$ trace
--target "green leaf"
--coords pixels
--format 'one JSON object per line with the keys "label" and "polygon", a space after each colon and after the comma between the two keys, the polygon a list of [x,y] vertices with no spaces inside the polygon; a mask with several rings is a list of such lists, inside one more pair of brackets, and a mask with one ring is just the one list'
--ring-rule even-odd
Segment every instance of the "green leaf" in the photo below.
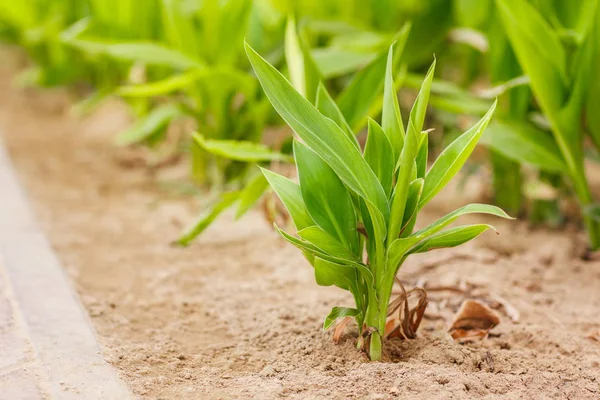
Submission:
{"label": "green leaf", "polygon": [[239,194],[239,204],[236,213],[235,218],[238,219],[246,213],[262,196],[269,187],[269,183],[262,173],[255,176],[255,178],[250,181]]}
{"label": "green leaf", "polygon": [[294,141],[294,155],[296,162],[302,195],[305,205],[312,220],[324,230],[350,249],[354,254],[358,254],[358,245],[357,218],[350,194],[342,182],[331,168],[315,153],[300,142]]}
{"label": "green leaf", "polygon": [[154,65],[166,66],[184,70],[192,68],[205,68],[204,62],[192,58],[180,52],[156,43],[148,42],[114,42],[106,39],[98,38],[80,38],[68,41],[69,44],[85,52],[92,54],[103,54],[119,60],[133,62],[140,62],[145,64]]}
{"label": "green leaf", "polygon": [[246,50],[251,63],[267,96],[276,110],[306,144],[318,154],[335,172],[339,177],[349,188],[374,205],[386,216],[389,212],[386,195],[377,178],[349,137],[330,119],[320,114],[317,109],[292,88],[289,82],[273,67],[269,64],[246,43]]}
{"label": "green leaf", "polygon": [[404,143],[396,169],[399,168],[396,184],[393,193],[390,217],[388,228],[387,240],[391,241],[398,237],[400,233],[405,215],[409,184],[414,180],[417,174],[415,161],[418,155],[421,131],[423,124],[435,68],[435,60],[429,69],[410,114],[409,123]]}
{"label": "green leaf", "polygon": [[336,286],[349,291],[349,284],[357,279],[356,269],[346,265],[335,263],[321,258],[317,256],[314,261],[314,271],[317,284],[321,286]]}
{"label": "green leaf", "polygon": [[239,192],[235,191],[236,192],[228,192],[221,195],[221,199],[211,207],[201,214],[197,221],[186,230],[177,241],[178,245],[186,246],[190,243],[204,231],[219,215],[239,199]]}
{"label": "green leaf", "polygon": [[458,172],[462,167],[474,149],[479,139],[482,135],[492,116],[496,106],[496,101],[494,103],[485,116],[475,125],[452,142],[440,155],[436,160],[425,177],[425,182],[422,196],[419,205],[419,210],[440,191]]}
{"label": "green leaf", "polygon": [[139,119],[128,129],[117,136],[116,141],[117,145],[121,146],[125,146],[141,142],[149,138],[156,133],[167,126],[171,121],[184,114],[180,108],[173,104],[166,104],[153,110],[143,118]]}
{"label": "green leaf", "polygon": [[566,171],[566,167],[559,149],[551,135],[538,129],[534,126],[523,121],[513,120],[515,121],[495,121],[491,123],[482,137],[480,142],[503,155],[511,160],[532,165],[544,170],[549,171],[562,172]]}
{"label": "green leaf", "polygon": [[430,95],[436,64],[435,58],[424,79],[417,97],[411,110],[407,129],[408,135],[412,134],[418,136],[422,131]]}
{"label": "green leaf", "polygon": [[[416,245],[424,240],[432,237],[461,216],[468,214],[476,213],[489,214],[504,218],[513,219],[498,207],[482,204],[471,204],[460,208],[449,214],[423,229],[405,238],[398,238],[391,243],[386,253],[388,270],[387,273],[395,274],[403,259],[412,252],[419,249]],[[393,269],[390,272],[389,268]]]}
{"label": "green leaf", "polygon": [[346,260],[359,262],[357,255],[353,253],[348,247],[344,245],[337,239],[326,232],[321,228],[317,226],[310,226],[299,231],[298,232],[298,236],[314,245],[325,253],[341,259],[346,259]]}
{"label": "green leaf", "polygon": [[588,216],[592,219],[597,222],[600,222],[600,205],[599,203],[595,203],[587,206],[583,208],[583,213]]}
{"label": "green leaf", "polygon": [[384,94],[382,114],[382,126],[385,133],[388,137],[393,149],[393,158],[394,166],[398,159],[403,148],[405,133],[396,91],[393,80],[393,46],[390,47],[387,59],[385,77]]}
{"label": "green leaf", "polygon": [[361,313],[361,311],[354,308],[338,307],[333,307],[330,313],[326,318],[323,326],[323,330],[327,330],[335,323],[337,319],[348,317],[353,317],[357,318]]}
{"label": "green leaf", "polygon": [[184,89],[202,77],[204,70],[200,69],[193,69],[183,74],[171,76],[161,80],[143,84],[123,86],[117,89],[116,93],[121,96],[126,97],[151,97],[168,94],[174,91]]}
{"label": "green leaf", "polygon": [[565,100],[566,86],[566,54],[557,34],[532,5],[523,0],[496,0],[497,7],[506,33],[524,71],[530,78],[532,87],[545,112],[555,112],[559,110]]}
{"label": "green leaf", "polygon": [[371,106],[380,95],[382,88],[383,90],[387,56],[387,52],[383,52],[368,65],[355,74],[350,82],[339,95],[337,102],[341,111],[351,128],[357,128],[361,121],[368,113]]}
{"label": "green leaf", "polygon": [[300,230],[313,225],[315,223],[309,215],[303,200],[299,185],[285,177],[268,170],[261,168],[262,172],[275,192],[282,202],[288,211],[294,223],[297,230]]}
{"label": "green leaf", "polygon": [[296,90],[311,102],[315,101],[317,91],[317,87],[320,81],[320,74],[310,52],[296,31],[295,18],[288,18],[285,36],[285,55],[291,81]]}
{"label": "green leaf", "polygon": [[312,55],[319,70],[325,79],[329,79],[341,76],[355,71],[363,67],[373,61],[377,54],[367,53],[360,53],[350,50],[333,47],[325,47],[312,50]]}
{"label": "green leaf", "polygon": [[472,225],[460,226],[448,229],[431,236],[431,237],[415,246],[415,248],[411,249],[409,253],[420,253],[429,251],[433,249],[455,247],[463,244],[477,237],[489,229],[496,230],[493,226],[485,224],[476,224]]}
{"label": "green leaf", "polygon": [[419,200],[421,196],[423,188],[424,182],[424,178],[418,178],[409,184],[406,208],[402,224],[401,237],[406,237],[411,234],[417,219],[418,208]]}
{"label": "green leaf", "polygon": [[348,136],[356,147],[361,148],[352,130],[346,121],[338,106],[332,98],[323,84],[320,81],[317,90],[316,107],[321,114],[333,120]]}
{"label": "green leaf", "polygon": [[[222,5],[220,15],[218,39],[218,47],[216,50],[216,55],[218,60],[218,64],[225,64],[232,65],[236,63],[239,55],[244,38],[248,31],[248,27],[253,9],[253,0],[229,0]],[[214,19],[217,16],[209,14],[204,17]]]}
{"label": "green leaf", "polygon": [[358,262],[354,262],[350,260],[338,258],[324,252],[311,243],[292,236],[278,228],[274,223],[274,227],[279,234],[287,241],[304,252],[310,263],[314,266],[316,259],[319,258],[329,261],[332,263],[353,268],[360,273],[365,283],[373,287],[374,279],[373,275],[369,268],[363,264]]}
{"label": "green leaf", "polygon": [[259,143],[237,140],[221,140],[207,139],[198,133],[193,133],[193,139],[198,145],[210,153],[233,160],[247,162],[281,161],[288,162],[293,162],[292,158],[284,154],[273,151],[268,147]]}
{"label": "green leaf", "polygon": [[414,238],[419,241],[427,238],[436,233],[456,220],[460,217],[469,214],[477,213],[480,214],[488,214],[507,219],[514,219],[508,215],[501,209],[495,206],[475,203],[464,206],[454,211],[439,219],[435,222],[424,228],[414,233],[410,238]]}
{"label": "green leaf", "polygon": [[387,195],[389,196],[392,186],[393,173],[395,162],[393,150],[389,140],[381,126],[370,117],[368,120],[368,135],[364,153],[364,158],[371,167],[373,171],[379,180]]}
{"label": "green leaf", "polygon": [[417,178],[425,178],[427,170],[428,154],[428,132],[422,132],[420,138],[420,143],[418,152],[416,160],[417,170]]}
{"label": "green leaf", "polygon": [[380,98],[384,85],[388,56],[390,51],[395,54],[391,63],[397,62],[401,57],[410,29],[410,25],[406,24],[398,33],[394,39],[395,41],[389,50],[387,49],[379,54],[375,59],[362,69],[356,73],[344,90],[340,94],[337,102],[349,125],[354,129],[358,128],[361,122],[368,114],[370,109],[375,101]]}

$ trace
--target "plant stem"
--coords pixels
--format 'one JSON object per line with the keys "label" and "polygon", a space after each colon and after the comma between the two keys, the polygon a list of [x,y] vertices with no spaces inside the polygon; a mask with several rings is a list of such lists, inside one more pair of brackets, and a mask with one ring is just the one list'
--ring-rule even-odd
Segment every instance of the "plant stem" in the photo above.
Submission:
{"label": "plant stem", "polygon": [[370,338],[369,349],[369,354],[371,361],[381,361],[382,355],[382,338],[379,332],[376,331],[371,334]]}
{"label": "plant stem", "polygon": [[521,212],[522,206],[522,176],[519,164],[505,157],[499,153],[491,151],[490,156],[494,173],[493,176],[493,181],[495,201],[496,204],[511,214],[517,215]]}

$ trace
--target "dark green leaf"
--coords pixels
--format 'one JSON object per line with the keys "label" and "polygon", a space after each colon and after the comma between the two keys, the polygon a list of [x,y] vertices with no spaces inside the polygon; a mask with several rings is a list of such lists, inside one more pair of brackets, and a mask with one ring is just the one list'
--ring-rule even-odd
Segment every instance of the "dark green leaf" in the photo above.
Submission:
{"label": "dark green leaf", "polygon": [[364,158],[371,167],[379,180],[387,195],[389,196],[392,186],[392,181],[395,162],[392,146],[389,141],[382,127],[373,120],[369,118],[368,125],[368,135],[364,153]]}
{"label": "dark green leaf", "polygon": [[401,232],[400,237],[406,237],[411,234],[417,219],[418,207],[420,197],[422,193],[424,182],[423,178],[419,178],[411,182],[408,189],[408,194],[407,198],[406,211],[403,219]]}
{"label": "dark green leaf", "polygon": [[350,249],[354,254],[358,254],[358,247],[357,218],[350,194],[342,182],[331,168],[317,154],[301,143],[296,141],[294,145],[294,152],[303,200],[310,216],[320,227]]}

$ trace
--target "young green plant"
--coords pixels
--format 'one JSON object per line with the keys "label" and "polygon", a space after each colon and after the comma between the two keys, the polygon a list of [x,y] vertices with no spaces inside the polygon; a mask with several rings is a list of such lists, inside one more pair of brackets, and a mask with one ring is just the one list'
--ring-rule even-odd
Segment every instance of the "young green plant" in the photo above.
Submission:
{"label": "young green plant", "polygon": [[[262,170],[268,181],[287,209],[298,232],[297,237],[275,227],[285,239],[300,249],[314,268],[317,284],[328,286],[334,285],[351,292],[356,307],[335,307],[326,319],[324,328],[330,327],[338,318],[352,316],[359,326],[359,346],[367,350],[372,360],[382,360],[382,348],[392,290],[397,272],[409,255],[443,247],[453,247],[471,240],[492,227],[486,224],[466,225],[445,229],[462,215],[476,213],[489,214],[505,218],[511,218],[498,207],[481,204],[471,204],[458,209],[421,230],[413,231],[418,213],[458,172],[473,150],[492,116],[495,104],[482,119],[448,146],[428,170],[428,134],[422,130],[435,64],[430,68],[410,114],[408,126],[404,128],[394,85],[392,68],[393,46],[389,51],[386,67],[381,125],[371,119],[368,124],[368,136],[364,151],[347,132],[340,112],[334,114],[338,116],[337,123],[324,115],[307,100],[272,66],[246,44],[248,57],[271,104],[297,135],[294,145],[294,156],[298,172],[299,184],[268,170]],[[320,91],[327,92],[321,84]]]}

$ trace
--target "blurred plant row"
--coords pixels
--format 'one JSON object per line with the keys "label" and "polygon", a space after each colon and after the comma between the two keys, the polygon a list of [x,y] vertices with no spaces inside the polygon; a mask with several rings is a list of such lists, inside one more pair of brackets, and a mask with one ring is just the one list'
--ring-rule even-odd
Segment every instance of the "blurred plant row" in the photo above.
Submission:
{"label": "blurred plant row", "polygon": [[[0,0],[0,38],[25,48],[34,65],[19,76],[20,84],[84,86],[86,95],[77,108],[84,113],[107,98],[117,96],[126,101],[137,120],[116,138],[119,146],[146,146],[153,151],[152,164],[186,151],[190,154],[190,178],[208,199],[204,212],[179,241],[186,245],[199,234],[224,210],[235,205],[239,217],[261,198],[269,185],[255,166],[271,164],[283,169],[292,159],[291,135],[280,137],[270,127],[282,124],[261,89],[244,53],[244,40],[289,78],[294,87],[323,113],[343,125],[348,135],[364,131],[368,118],[381,115],[388,47],[395,42],[394,79],[402,93],[415,94],[435,54],[438,65],[431,89],[430,105],[435,111],[432,124],[443,128],[444,136],[433,134],[428,146],[435,150],[484,114],[498,97],[496,113],[482,140],[488,151],[496,203],[513,214],[527,215],[530,220],[555,225],[565,222],[564,204],[577,203],[593,249],[600,248],[600,207],[595,205],[585,166],[599,159],[600,133],[600,80],[595,78],[600,68],[600,7],[597,0],[247,0],[32,0],[23,2]],[[400,107],[411,105],[400,96]]]}

